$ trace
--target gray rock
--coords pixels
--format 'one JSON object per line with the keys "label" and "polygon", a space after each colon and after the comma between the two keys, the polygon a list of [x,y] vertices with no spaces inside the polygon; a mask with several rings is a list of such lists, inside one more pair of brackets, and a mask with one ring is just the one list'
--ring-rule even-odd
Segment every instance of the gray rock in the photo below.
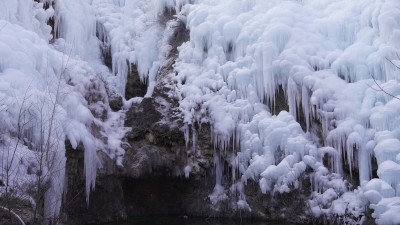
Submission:
{"label": "gray rock", "polygon": [[116,94],[114,94],[109,97],[109,104],[110,108],[114,111],[118,111],[122,109],[123,105],[123,99],[120,95]]}
{"label": "gray rock", "polygon": [[69,141],[66,141],[66,153],[67,161],[66,165],[67,179],[67,192],[65,196],[64,207],[64,212],[67,216],[68,220],[64,224],[77,224],[100,223],[125,220],[127,219],[126,210],[125,212],[123,192],[120,179],[115,176],[102,175],[97,177],[95,189],[90,193],[89,204],[87,206],[86,197],[84,169],[84,149],[82,144],[78,145],[77,149],[73,149]]}

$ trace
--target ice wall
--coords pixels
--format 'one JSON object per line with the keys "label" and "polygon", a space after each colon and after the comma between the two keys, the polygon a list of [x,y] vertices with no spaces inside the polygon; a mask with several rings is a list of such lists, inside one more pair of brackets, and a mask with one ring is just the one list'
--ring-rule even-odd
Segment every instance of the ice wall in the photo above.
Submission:
{"label": "ice wall", "polygon": [[[42,98],[44,108],[51,109],[54,102],[57,110],[57,135],[67,136],[75,148],[81,141],[85,146],[85,170],[87,178],[87,194],[94,183],[97,168],[96,149],[111,148],[110,155],[120,155],[124,151],[118,147],[124,131],[114,128],[121,125],[122,115],[112,114],[106,123],[94,118],[90,104],[85,98],[91,84],[98,79],[106,81],[110,90],[124,95],[127,74],[131,65],[136,65],[142,82],[147,81],[150,87],[146,95],[151,97],[157,74],[171,47],[163,36],[169,33],[165,20],[171,12],[177,13],[177,19],[185,23],[190,32],[190,40],[178,47],[179,55],[174,68],[177,74],[175,78],[181,97],[180,104],[187,129],[197,123],[210,123],[218,155],[236,147],[231,162],[233,176],[232,189],[241,192],[249,178],[258,181],[262,192],[288,192],[301,186],[299,181],[308,167],[312,169],[313,195],[309,204],[315,216],[339,216],[343,218],[361,218],[365,204],[371,204],[377,222],[381,224],[397,224],[400,219],[395,215],[400,189],[400,184],[396,176],[400,162],[399,135],[399,101],[400,89],[398,77],[400,62],[398,49],[400,35],[399,28],[400,2],[393,0],[282,1],[242,0],[213,1],[207,0],[67,0],[45,1],[53,4],[45,11],[42,4],[29,0],[2,0],[0,4],[0,95],[1,130],[13,133],[17,127],[18,107],[29,89],[30,103]],[[112,139],[111,146],[103,146],[87,128],[96,123]],[[279,87],[283,89],[290,112],[271,113],[277,103],[276,94]],[[111,72],[103,63],[99,45],[109,47],[112,57]],[[46,201],[50,202],[61,193],[62,176],[58,176]],[[344,180],[344,169],[350,171],[350,180],[359,173],[360,187],[352,189]],[[63,145],[59,144],[54,150],[59,165],[63,165]],[[223,199],[220,180],[216,179],[214,200]],[[54,15],[57,39],[52,40],[51,27],[45,24]],[[373,178],[371,168],[374,157],[378,165],[377,178]],[[243,209],[248,207],[241,193],[236,206]],[[46,113],[37,111],[33,115],[34,120],[51,114],[51,110]],[[218,174],[222,174],[220,158],[215,161]],[[49,216],[58,214],[55,206],[47,211]],[[22,147],[19,156],[28,155],[29,149]],[[7,136],[8,143],[15,143],[15,137]],[[328,158],[329,165],[323,165],[323,158]],[[31,129],[28,136],[36,140]],[[361,219],[354,219],[353,223],[360,223]],[[299,121],[305,124],[302,128]]]}
{"label": "ice wall", "polygon": [[[35,183],[38,175],[43,182],[49,181],[50,185],[44,197],[45,205],[45,224],[50,219],[58,216],[61,204],[62,194],[64,190],[65,160],[65,150],[64,141],[67,137],[75,148],[78,143],[83,143],[85,148],[85,171],[87,179],[87,195],[94,186],[98,165],[97,164],[96,150],[106,148],[91,134],[91,127],[93,123],[100,123],[93,115],[91,111],[94,107],[101,107],[102,102],[88,102],[86,98],[95,82],[100,90],[102,86],[95,72],[88,62],[83,61],[79,54],[65,54],[57,49],[65,49],[68,44],[66,40],[62,39],[55,41],[53,46],[48,43],[53,38],[51,34],[51,27],[47,25],[47,21],[55,14],[51,5],[47,10],[43,10],[43,3],[21,0],[19,1],[2,1],[0,9],[0,99],[1,137],[0,147],[2,151],[1,164],[1,175],[3,179],[8,164],[11,163],[10,185],[20,191],[26,199],[32,199],[26,193],[24,188]],[[106,95],[103,85],[102,95]],[[12,160],[14,153],[14,148],[16,158]]]}
{"label": "ice wall", "polygon": [[40,37],[46,40],[50,40],[52,37],[50,33],[52,28],[46,24],[50,17],[54,16],[54,9],[51,7],[45,11],[43,8],[43,2],[39,3],[35,1],[27,0],[20,0],[16,1],[12,0],[5,0],[0,3],[0,19],[14,24],[18,24],[28,30],[36,32]]}
{"label": "ice wall", "polygon": [[[152,1],[148,0],[144,1],[133,0],[127,1],[99,0],[95,0],[91,3],[94,11],[96,19],[99,25],[97,31],[100,37],[104,37],[102,41],[109,45],[112,57],[112,72],[116,77],[115,81],[110,82],[115,86],[116,91],[124,96],[127,75],[132,65],[136,65],[141,81],[148,84],[150,86],[154,86],[155,79],[160,65],[165,58],[165,52],[168,52],[168,43],[163,42],[162,35],[164,31],[166,21],[161,21],[157,12],[157,1]],[[152,89],[149,90],[146,96],[152,96]]]}
{"label": "ice wall", "polygon": [[[225,149],[229,144],[242,143],[233,167],[237,167],[240,172],[237,178],[243,181],[253,179],[259,182],[263,192],[284,192],[297,187],[298,178],[308,166],[314,170],[315,196],[310,205],[325,209],[313,211],[317,217],[322,214],[335,214],[340,216],[349,211],[358,219],[366,200],[360,200],[356,210],[345,210],[345,206],[351,199],[343,183],[343,168],[349,169],[352,178],[354,170],[358,171],[361,187],[351,195],[363,197],[363,188],[371,179],[371,160],[375,157],[378,161],[378,178],[386,182],[398,193],[399,184],[395,178],[398,165],[398,121],[399,100],[385,93],[380,88],[396,97],[399,93],[398,73],[399,18],[400,2],[392,0],[386,1],[260,1],[200,1],[184,6],[180,15],[185,20],[190,33],[190,40],[179,48],[179,58],[175,66],[178,83],[182,96],[181,105],[187,125],[206,122],[212,123],[214,138],[219,149]],[[275,104],[277,87],[282,85],[289,108],[290,115],[283,112],[275,117],[268,113]],[[394,209],[395,194],[384,198],[380,204],[386,206],[375,214],[378,224],[397,224],[397,217],[386,220],[378,218]],[[329,199],[331,189],[335,191],[335,204],[323,205],[322,199]],[[324,156],[330,157],[331,166],[321,164]],[[316,125],[321,124],[322,133],[316,140]],[[303,131],[297,123],[302,117],[306,125]],[[280,158],[275,157],[278,151],[284,152]],[[236,136],[239,140],[232,142]]]}
{"label": "ice wall", "polygon": [[[148,82],[150,87],[154,87],[158,70],[170,49],[167,38],[162,37],[169,33],[166,21],[160,21],[163,15],[158,13],[155,8],[158,3],[153,1],[61,0],[47,0],[39,1],[25,0],[11,1],[7,0],[0,2],[0,104],[2,140],[7,140],[3,143],[14,144],[18,146],[17,156],[25,161],[24,166],[28,167],[34,158],[36,148],[44,149],[36,143],[48,143],[48,140],[58,140],[49,150],[54,157],[56,168],[48,166],[49,174],[46,178],[52,180],[52,185],[46,196],[46,209],[45,214],[47,218],[58,217],[64,184],[65,154],[64,143],[65,137],[71,142],[73,149],[82,142],[85,150],[86,200],[94,187],[98,165],[96,151],[101,150],[113,158],[121,165],[124,151],[120,146],[126,130],[123,126],[124,112],[110,112],[106,92],[124,94],[127,74],[131,65],[136,65],[142,82]],[[40,104],[40,109],[36,108],[29,112],[29,126],[23,129],[24,137],[15,134],[19,125],[17,108]],[[112,55],[113,63],[111,71],[104,64],[100,49],[104,46],[108,47]],[[28,180],[34,178],[22,170],[14,175],[12,180],[21,185],[18,178],[23,175]],[[50,20],[54,20],[54,38],[52,34],[52,27],[47,25]],[[45,124],[42,118],[55,118]],[[7,163],[10,157],[2,157],[2,163]],[[37,133],[47,133],[51,134],[44,138]],[[149,88],[147,96],[151,96],[153,88]],[[107,143],[103,143],[99,138],[107,138]]]}

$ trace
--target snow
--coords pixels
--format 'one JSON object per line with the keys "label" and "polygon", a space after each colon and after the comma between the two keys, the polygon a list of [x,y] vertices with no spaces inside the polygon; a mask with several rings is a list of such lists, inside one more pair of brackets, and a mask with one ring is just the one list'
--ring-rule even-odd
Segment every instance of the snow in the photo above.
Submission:
{"label": "snow", "polygon": [[[184,23],[190,32],[190,40],[180,45],[173,71],[186,132],[186,142],[196,138],[194,124],[211,123],[212,140],[215,148],[215,189],[209,196],[213,206],[228,198],[225,190],[223,158],[228,154],[233,178],[230,188],[241,196],[235,203],[238,209],[250,209],[243,194],[243,187],[250,179],[258,183],[263,193],[285,193],[301,187],[301,182],[305,175],[310,177],[313,192],[309,202],[311,212],[316,216],[348,218],[343,222],[361,224],[364,207],[370,204],[378,224],[399,224],[398,208],[400,185],[397,175],[400,171],[400,130],[399,77],[400,2],[396,0],[378,1],[374,0],[268,1],[150,0],[60,0],[54,1],[4,0],[0,2],[0,127],[1,145],[16,145],[20,110],[26,107],[30,116],[22,119],[29,121],[23,132],[29,142],[17,144],[18,160],[23,160],[25,169],[34,161],[34,152],[28,146],[56,139],[62,140],[51,148],[58,168],[47,168],[53,178],[51,188],[46,196],[46,203],[60,198],[64,182],[65,149],[63,141],[66,136],[75,149],[82,142],[85,148],[86,196],[94,187],[98,163],[96,151],[104,151],[121,166],[124,153],[122,139],[127,129],[123,127],[124,113],[132,104],[152,95],[159,69],[163,67],[171,47],[169,41],[178,20]],[[148,85],[147,95],[125,100],[123,110],[113,113],[108,107],[107,91],[124,96],[127,75],[132,66],[136,66],[142,82]],[[282,100],[276,94],[282,88],[288,111],[274,112]],[[360,187],[350,187],[344,173],[348,169],[351,181],[359,173]],[[58,199],[55,207],[46,207],[47,218],[57,216],[60,203]],[[102,51],[109,52],[112,58],[111,69],[104,65]],[[378,178],[372,178],[372,164],[376,157]],[[193,165],[189,163],[182,169],[188,178]],[[54,16],[55,36],[47,22]],[[177,13],[175,21],[167,21],[168,13]],[[43,131],[36,125],[43,122],[43,118],[55,118],[43,124]],[[38,134],[52,131],[43,141]],[[32,180],[32,175],[22,173],[18,175]],[[2,157],[2,164],[9,162],[9,157]],[[108,119],[99,119],[103,111]],[[48,9],[43,9],[45,3],[50,3]],[[107,138],[107,143],[101,142],[102,138]]]}
{"label": "snow", "polygon": [[[0,3],[0,19],[9,23],[17,24],[23,27],[28,30],[34,31],[42,38],[49,41],[52,37],[50,33],[51,28],[45,24],[53,15],[54,11],[52,7],[46,10],[43,9],[43,3],[39,3],[34,1],[26,0],[20,0],[16,1],[10,0],[5,0]],[[1,27],[5,26],[3,23]]]}
{"label": "snow", "polygon": [[396,195],[400,195],[400,191],[398,188],[399,180],[398,175],[400,171],[400,165],[397,163],[390,160],[389,160],[382,162],[379,166],[377,173],[380,179],[384,180],[385,181],[393,187],[394,187],[396,191]]}
{"label": "snow", "polygon": [[395,161],[397,156],[399,152],[400,154],[400,141],[397,139],[386,139],[379,142],[374,149],[375,155],[379,164],[381,164],[385,161],[390,160]]}
{"label": "snow", "polygon": [[[68,137],[74,149],[81,142],[85,149],[85,168],[87,201],[90,191],[94,187],[98,165],[96,151],[101,150],[114,152],[121,152],[120,141],[126,130],[122,129],[121,122],[124,118],[114,118],[116,114],[109,112],[105,87],[93,68],[97,54],[85,56],[85,42],[91,40],[92,32],[86,27],[77,27],[72,23],[68,23],[71,16],[62,1],[57,1],[55,13],[51,6],[48,10],[43,10],[43,3],[22,0],[17,2],[7,1],[2,1],[0,24],[0,73],[1,137],[0,148],[9,155],[15,151],[17,157],[12,161],[8,156],[2,158],[1,180],[7,171],[4,166],[11,160],[13,169],[9,179],[11,187],[33,184],[37,176],[51,184],[44,197],[45,205],[45,221],[58,216],[65,182],[65,168],[66,164],[64,140]],[[54,41],[54,46],[49,44],[51,37],[51,27],[46,24],[48,19],[54,15],[67,24],[57,24],[61,38]],[[93,123],[104,128],[105,136],[109,135],[109,145],[105,146],[92,132]],[[95,117],[94,112],[103,111],[110,114],[110,120],[104,122]],[[101,100],[91,102],[90,95]],[[113,123],[120,123],[116,129],[111,129]],[[41,160],[38,154],[45,154],[45,161]],[[77,48],[67,49],[69,45]],[[81,61],[85,58],[92,62]],[[44,168],[39,173],[39,166]],[[88,7],[87,3],[80,2]],[[80,23],[85,26],[89,24]]]}
{"label": "snow", "polygon": [[400,205],[400,197],[394,197],[392,198],[386,198],[382,200],[377,204],[375,204],[370,207],[375,210],[374,211],[373,215],[376,219],[377,224],[382,225],[395,224],[399,224],[400,222],[399,209],[400,211],[399,203]]}
{"label": "snow", "polygon": [[100,36],[107,37],[104,41],[108,44],[112,55],[112,72],[118,80],[113,81],[116,87],[116,91],[124,96],[127,74],[132,64],[136,65],[142,82],[154,82],[159,67],[161,62],[164,57],[161,46],[166,44],[162,37],[164,28],[158,21],[158,10],[163,4],[158,5],[154,8],[158,1],[141,1],[137,0],[120,2],[117,4],[111,0],[95,0],[91,2],[92,8],[95,12],[95,18],[102,27]]}
{"label": "snow", "polygon": [[[214,143],[221,152],[240,143],[237,159],[231,167],[237,167],[240,172],[237,179],[246,182],[249,178],[258,181],[263,192],[287,192],[296,187],[296,182],[308,166],[314,170],[313,180],[315,193],[325,192],[331,188],[338,193],[331,210],[316,211],[316,216],[321,214],[341,216],[349,199],[347,186],[343,180],[343,166],[348,166],[351,174],[357,169],[362,184],[368,184],[372,177],[371,161],[374,156],[378,161],[379,180],[387,181],[395,190],[398,184],[396,179],[399,141],[399,101],[381,91],[380,87],[392,95],[399,96],[398,69],[394,66],[398,59],[398,37],[400,25],[396,22],[399,17],[400,5],[398,1],[261,1],[232,1],[219,2],[201,1],[183,7],[180,16],[184,18],[190,33],[190,41],[179,46],[179,57],[175,66],[178,84],[182,97],[180,104],[183,109],[185,121],[188,125],[206,122],[211,123]],[[271,115],[276,104],[276,91],[280,85],[283,89],[290,113],[282,112],[277,115]],[[350,212],[356,219],[360,215],[366,202],[362,202]],[[316,129],[315,120],[320,121],[322,130],[320,135],[314,136]],[[323,156],[328,155],[331,167],[322,163]],[[305,123],[304,131],[297,121],[302,118]],[[365,187],[361,187],[357,196],[362,196]]]}

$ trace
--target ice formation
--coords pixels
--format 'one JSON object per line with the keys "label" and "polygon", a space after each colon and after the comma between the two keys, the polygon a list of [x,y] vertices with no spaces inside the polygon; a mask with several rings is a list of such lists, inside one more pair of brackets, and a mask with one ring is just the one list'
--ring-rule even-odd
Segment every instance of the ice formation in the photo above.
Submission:
{"label": "ice formation", "polygon": [[[208,0],[53,0],[2,0],[0,4],[0,132],[13,135],[2,135],[1,144],[19,145],[17,157],[27,168],[34,156],[27,143],[18,144],[19,109],[34,105],[24,134],[29,142],[36,144],[67,136],[74,148],[81,142],[85,147],[85,164],[87,195],[93,187],[98,166],[95,152],[101,148],[120,163],[124,153],[120,146],[125,130],[123,126],[123,112],[112,113],[106,105],[107,98],[102,80],[107,82],[109,90],[124,95],[127,74],[131,66],[137,66],[141,81],[148,84],[147,98],[151,96],[158,72],[172,47],[167,43],[171,27],[166,23],[170,14],[176,13],[176,19],[185,24],[190,33],[190,40],[178,47],[179,54],[174,67],[176,85],[181,96],[180,105],[186,127],[186,138],[195,124],[210,123],[215,147],[216,186],[210,198],[214,204],[227,198],[221,183],[222,170],[220,154],[231,154],[232,180],[230,190],[239,194],[237,208],[248,209],[242,186],[251,179],[259,183],[262,193],[284,193],[301,187],[301,179],[309,167],[312,171],[313,194],[309,202],[311,212],[316,216],[338,217],[349,223],[361,223],[365,204],[370,204],[378,224],[398,224],[400,219],[397,215],[400,190],[400,182],[396,175],[400,172],[399,99],[395,98],[400,95],[399,75],[400,2],[396,0],[279,1],[245,0],[212,1]],[[45,201],[58,205],[63,187],[64,143],[60,141],[50,149],[61,168],[48,168],[54,179]],[[55,131],[43,139],[35,135],[42,118],[54,118],[54,123],[45,124],[40,132]],[[100,127],[101,133],[109,138],[107,146],[91,133],[92,125]],[[91,102],[87,100],[88,90],[99,89],[101,101]],[[102,61],[102,50],[112,55],[112,65],[109,69]],[[278,93],[283,96],[289,111],[274,112],[283,99],[278,99]],[[354,190],[344,179],[359,179],[360,186]],[[47,207],[47,217],[57,216],[57,207]],[[96,115],[105,109],[109,120],[101,121]],[[375,158],[378,168],[377,177],[373,177],[372,168]],[[53,17],[55,25],[53,34],[47,23]],[[188,178],[192,168],[189,163],[183,170]],[[344,177],[344,168],[350,172],[350,177]],[[1,158],[3,164],[9,161],[9,156]],[[34,178],[20,173],[28,180]]]}
{"label": "ice formation", "polygon": [[[124,120],[109,111],[110,119],[102,122],[95,113],[104,110],[108,111],[107,95],[104,85],[94,69],[97,62],[100,62],[98,52],[90,52],[84,48],[84,42],[94,38],[95,33],[82,33],[88,27],[77,27],[66,18],[61,19],[65,24],[56,23],[59,30],[58,39],[52,41],[51,27],[46,24],[52,18],[64,13],[69,16],[67,8],[63,8],[62,1],[57,1],[54,5],[57,10],[53,9],[51,1],[37,2],[22,0],[20,1],[2,1],[0,12],[0,96],[1,143],[2,157],[1,163],[3,180],[7,169],[10,171],[9,186],[21,188],[33,184],[38,179],[50,182],[50,186],[45,195],[45,219],[50,219],[58,216],[64,189],[65,161],[65,150],[64,141],[67,137],[75,149],[80,142],[85,146],[85,165],[87,196],[94,185],[98,164],[96,150],[104,150],[111,154],[123,150],[116,142],[120,141],[125,131],[120,124],[116,128],[112,128],[112,124]],[[94,136],[91,130],[93,126],[100,126],[105,134],[110,140],[106,146]],[[81,31],[72,35],[75,28]],[[69,29],[68,33],[62,33],[63,29]],[[49,4],[46,10],[43,4]]]}
{"label": "ice formation", "polygon": [[[259,182],[262,192],[287,192],[294,188],[298,188],[299,178],[309,166],[314,171],[313,180],[315,195],[310,202],[314,215],[341,216],[345,214],[355,223],[360,223],[366,199],[373,198],[375,202],[375,216],[379,224],[397,224],[397,217],[390,213],[395,212],[399,186],[397,178],[399,163],[399,100],[392,96],[399,96],[398,72],[398,53],[400,2],[396,1],[238,1],[200,1],[184,6],[180,16],[185,20],[190,33],[190,41],[183,44],[175,68],[178,73],[177,80],[182,96],[181,104],[186,124],[191,124],[208,122],[212,124],[213,137],[217,147],[222,151],[229,146],[241,145],[232,166],[241,172],[235,175],[237,182],[246,182],[249,178]],[[364,196],[364,190],[373,180],[371,166],[375,157],[378,165],[378,178],[394,190],[389,196],[384,189],[377,189]],[[277,115],[271,114],[278,103],[276,98],[280,86],[283,90],[289,109],[289,114],[283,111]],[[352,192],[344,181],[343,168],[350,171],[350,179],[359,173],[360,187]],[[323,157],[329,157],[330,165],[323,165]],[[304,121],[303,130],[297,121]]]}

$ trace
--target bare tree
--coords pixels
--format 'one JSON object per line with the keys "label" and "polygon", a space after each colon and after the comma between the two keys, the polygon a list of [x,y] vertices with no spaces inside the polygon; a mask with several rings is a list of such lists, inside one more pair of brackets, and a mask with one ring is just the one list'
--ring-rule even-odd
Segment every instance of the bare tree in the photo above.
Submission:
{"label": "bare tree", "polygon": [[[21,144],[21,140],[23,140],[24,132],[26,127],[29,123],[29,119],[26,115],[29,113],[30,107],[27,103],[29,98],[28,93],[28,89],[24,94],[22,98],[21,102],[17,100],[16,102],[18,106],[16,130],[12,136],[14,136],[16,140],[13,144],[9,139],[8,143],[3,144],[2,159],[3,177],[2,179],[5,184],[5,189],[4,198],[5,204],[8,210],[8,215],[11,219],[13,204],[12,206],[13,199],[17,196],[12,196],[16,194],[11,190],[13,189],[12,178],[18,166],[14,165],[16,158],[17,150]],[[4,163],[4,158],[5,159],[5,166]]]}
{"label": "bare tree", "polygon": [[[63,186],[55,187],[51,187],[57,184],[52,180],[64,167],[59,162],[60,155],[64,155],[61,150],[64,138],[61,129],[61,125],[58,123],[57,116],[59,108],[60,98],[62,98],[63,77],[66,71],[67,62],[62,59],[61,66],[61,70],[54,73],[58,76],[49,76],[53,79],[48,81],[47,89],[42,93],[31,96],[32,87],[29,85],[23,96],[16,103],[18,107],[15,131],[6,130],[5,136],[13,137],[13,141],[3,144],[3,150],[1,151],[2,175],[2,179],[5,184],[5,192],[3,196],[4,205],[8,208],[8,214],[11,219],[13,205],[12,204],[15,199],[23,196],[12,196],[16,194],[12,190],[12,180],[17,178],[15,172],[21,164],[17,162],[18,158],[18,152],[24,144],[31,150],[34,158],[31,163],[34,163],[33,168],[28,168],[27,173],[33,176],[33,179],[25,181],[28,187],[25,191],[32,198],[34,203],[32,209],[33,224],[50,224],[58,220],[55,215],[45,216],[45,203],[47,208],[57,207],[61,201],[61,195],[56,199],[46,201],[46,195],[50,188],[61,189]],[[0,112],[5,109],[0,103]]]}
{"label": "bare tree", "polygon": [[[36,203],[33,212],[33,220],[38,222],[43,221],[47,224],[55,223],[60,218],[55,218],[54,215],[44,215],[44,207],[55,207],[55,206],[60,199],[56,199],[51,202],[45,202],[46,192],[54,185],[51,181],[57,173],[65,167],[59,168],[59,161],[57,157],[60,152],[60,147],[63,143],[64,137],[59,131],[60,125],[57,120],[58,109],[60,101],[64,93],[62,93],[63,77],[66,71],[69,57],[65,63],[63,56],[62,63],[62,67],[60,71],[57,75],[54,90],[47,89],[44,94],[38,100],[36,107],[37,122],[36,126],[38,130],[37,134],[39,134],[36,142],[35,157],[38,167],[38,172],[36,175],[36,180],[34,186],[35,191],[34,198]],[[48,87],[52,87],[53,81],[49,81]]]}

